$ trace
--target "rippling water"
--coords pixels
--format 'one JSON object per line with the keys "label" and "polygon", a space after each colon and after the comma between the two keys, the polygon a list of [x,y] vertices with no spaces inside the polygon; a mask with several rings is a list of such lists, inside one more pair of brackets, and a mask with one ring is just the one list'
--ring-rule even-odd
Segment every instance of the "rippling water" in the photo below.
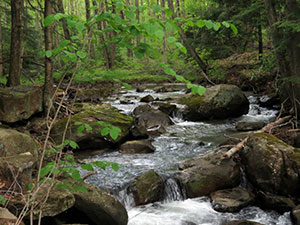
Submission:
{"label": "rippling water", "polygon": [[[184,195],[176,184],[173,179],[167,181],[164,201],[139,207],[134,207],[132,196],[123,189],[138,175],[150,169],[154,169],[159,173],[169,177],[175,171],[180,161],[197,156],[201,153],[211,150],[226,139],[225,134],[235,133],[235,123],[238,121],[259,121],[268,122],[274,119],[277,112],[259,107],[255,97],[250,96],[249,100],[251,104],[249,113],[237,119],[227,120],[219,122],[194,122],[184,121],[180,118],[172,118],[176,123],[168,128],[166,133],[156,138],[153,143],[156,149],[155,153],[147,154],[123,155],[117,152],[107,153],[86,159],[88,161],[104,160],[117,162],[123,166],[118,172],[114,172],[110,167],[105,171],[99,170],[98,174],[92,176],[87,179],[87,183],[92,183],[101,187],[117,193],[118,197],[125,205],[128,211],[130,225],[220,225],[224,222],[237,219],[246,219],[262,223],[268,225],[290,225],[291,223],[288,214],[280,215],[273,211],[264,211],[256,207],[248,207],[237,213],[221,213],[214,211],[208,198],[185,199]],[[131,113],[136,106],[140,104],[139,99],[150,93],[155,98],[164,99],[173,96],[178,96],[184,92],[155,93],[149,90],[144,93],[138,93],[131,91],[125,93],[117,100],[115,96],[107,102],[126,113]]]}

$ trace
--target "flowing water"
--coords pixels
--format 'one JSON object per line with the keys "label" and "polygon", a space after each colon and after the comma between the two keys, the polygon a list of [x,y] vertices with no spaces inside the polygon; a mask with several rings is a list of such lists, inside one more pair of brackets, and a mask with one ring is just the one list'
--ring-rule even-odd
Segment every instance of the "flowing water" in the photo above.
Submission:
{"label": "flowing water", "polygon": [[[250,96],[248,98],[251,104],[250,109],[248,114],[236,119],[208,122],[195,122],[185,121],[180,118],[180,114],[173,118],[175,124],[169,127],[166,133],[160,136],[155,138],[153,144],[156,150],[153,154],[146,154],[123,155],[117,152],[106,153],[86,159],[86,162],[99,160],[103,160],[117,162],[123,166],[118,172],[114,172],[111,168],[101,171],[87,179],[88,182],[114,192],[127,209],[129,217],[129,225],[218,225],[228,221],[239,219],[245,219],[262,223],[268,225],[291,225],[290,219],[288,214],[280,215],[273,211],[264,211],[256,207],[249,207],[245,208],[238,213],[221,213],[214,211],[208,198],[204,197],[192,199],[186,199],[184,192],[172,178],[172,174],[176,171],[179,161],[197,156],[201,153],[211,150],[226,139],[226,134],[230,134],[235,132],[235,123],[239,121],[258,121],[269,122],[276,117],[276,110],[269,110],[258,106],[256,97]],[[138,207],[134,206],[134,202],[131,194],[126,189],[129,183],[137,176],[150,169],[153,169],[165,177],[165,195],[163,201]],[[184,92],[155,93],[151,90],[147,90],[143,93],[138,93],[134,91],[125,92],[121,95],[111,97],[108,102],[129,115],[137,105],[142,104],[139,99],[150,93],[154,98],[161,100],[180,95]]]}

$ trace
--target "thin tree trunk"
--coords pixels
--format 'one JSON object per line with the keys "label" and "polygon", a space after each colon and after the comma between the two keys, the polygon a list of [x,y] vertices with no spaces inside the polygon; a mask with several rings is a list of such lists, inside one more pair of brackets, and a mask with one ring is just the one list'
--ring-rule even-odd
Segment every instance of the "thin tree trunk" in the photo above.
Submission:
{"label": "thin tree trunk", "polygon": [[[139,24],[140,20],[140,16],[139,5],[139,0],[135,0],[136,12],[136,18]],[[139,46],[140,42],[141,39],[139,35],[136,39],[137,46],[138,44]]]}
{"label": "thin tree trunk", "polygon": [[[89,53],[92,55],[90,56],[95,56],[94,46],[91,39],[92,39],[91,27],[88,27],[87,32],[88,38],[90,39],[89,46]],[[91,16],[90,9],[90,0],[85,0],[85,4],[86,16],[86,21],[88,21],[89,20]]]}
{"label": "thin tree trunk", "polygon": [[[166,33],[163,38],[163,47],[162,52],[163,50],[162,55],[163,53],[164,62],[167,63],[166,54]],[[165,19],[165,12],[166,11],[162,10],[161,15],[163,22]],[[162,8],[164,9],[165,7],[165,0],[161,0],[160,3]]]}
{"label": "thin tree trunk", "polygon": [[[110,62],[111,62],[108,48],[105,42],[104,36],[102,35],[100,35],[100,41],[103,47],[103,51],[105,60],[106,66],[107,69],[111,69],[112,67]],[[97,24],[97,26],[98,30],[102,30],[102,25],[100,21]],[[97,1],[95,0],[92,1],[93,5],[94,6],[98,6]],[[95,11],[96,16],[100,11],[98,7]],[[100,5],[100,9],[101,8],[103,8],[103,4],[102,7]]]}
{"label": "thin tree trunk", "polygon": [[[45,55],[45,80],[43,94],[43,105],[44,115],[47,116],[50,111],[52,107],[52,102],[51,100],[54,92],[53,87],[53,64],[52,57],[46,57]],[[52,25],[50,25],[44,28],[45,46],[45,51],[52,50]],[[52,13],[52,7],[51,0],[45,0],[45,7],[44,16],[45,18]]]}
{"label": "thin tree trunk", "polygon": [[[71,38],[70,33],[68,28],[66,19],[64,17],[62,20],[62,25],[65,38],[65,39],[70,40],[71,40]],[[63,2],[62,0],[57,0],[58,13],[59,12],[63,14],[65,14],[65,12]]]}
{"label": "thin tree trunk", "polygon": [[263,25],[259,24],[258,29],[258,44],[259,42],[258,51],[259,59],[262,59],[263,53],[263,43],[262,30],[262,26]]}
{"label": "thin tree trunk", "polygon": [[179,0],[175,0],[176,10],[176,16],[179,17],[180,17],[180,4]]}
{"label": "thin tree trunk", "polygon": [[[127,48],[127,57],[131,57],[129,58],[133,57],[133,53],[131,49],[129,48]],[[128,0],[126,0],[126,4],[128,8],[130,5],[130,1]],[[130,43],[132,43],[132,40],[129,40]]]}
{"label": "thin tree trunk", "polygon": [[[4,61],[3,60],[2,44],[2,14],[3,14],[1,11],[0,16],[0,62]],[[0,76],[3,76],[3,64],[0,63]],[[2,2],[0,2],[0,10],[2,6]]]}
{"label": "thin tree trunk", "polygon": [[20,85],[21,73],[21,57],[22,51],[21,53],[22,47],[22,9],[24,4],[24,0],[11,0],[11,35],[10,56],[10,64],[9,75],[8,79],[7,86],[11,87],[12,86],[16,86]]}

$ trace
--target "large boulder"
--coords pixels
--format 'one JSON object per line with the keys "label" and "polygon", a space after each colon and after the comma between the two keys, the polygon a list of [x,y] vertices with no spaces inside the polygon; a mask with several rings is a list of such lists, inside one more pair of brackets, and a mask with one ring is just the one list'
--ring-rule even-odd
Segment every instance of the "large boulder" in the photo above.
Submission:
{"label": "large boulder", "polygon": [[12,123],[26,119],[30,118],[34,114],[42,111],[42,86],[35,86],[23,85],[25,86],[8,87],[0,89],[0,121],[8,123]]}
{"label": "large boulder", "polygon": [[210,194],[215,191],[223,189],[230,188],[234,187],[238,185],[240,181],[240,170],[238,164],[231,159],[220,160],[220,157],[223,151],[212,151],[214,152],[207,153],[197,158],[187,160],[180,164],[178,168],[183,169],[178,175],[178,177],[183,187],[185,188],[187,196],[191,198],[196,197],[206,196]]}
{"label": "large boulder", "polygon": [[180,104],[186,105],[186,108],[184,112],[184,117],[189,120],[196,121],[211,119],[223,119],[231,117],[237,117],[247,113],[249,109],[249,102],[247,98],[241,90],[237,86],[231,85],[221,84],[223,85],[218,85],[207,88],[205,94],[201,96],[199,95],[188,94],[188,95],[182,97],[179,101]]}
{"label": "large boulder", "polygon": [[[82,149],[100,149],[109,147],[113,144],[119,143],[125,139],[128,135],[131,127],[133,123],[133,119],[132,117],[119,112],[117,109],[108,104],[93,104],[83,103],[81,104],[77,104],[75,110],[79,112],[71,116],[70,122],[67,131],[66,135],[66,139],[72,140],[78,143],[79,147]],[[64,118],[55,123],[51,131],[51,136],[56,143],[59,144],[61,143],[66,124],[67,124],[68,118]],[[105,136],[101,136],[101,130],[107,126],[100,122],[100,121],[108,123],[113,126],[120,128],[121,130],[116,140],[112,139],[109,135]],[[92,129],[85,129],[81,132],[78,131],[79,127],[87,125]]]}
{"label": "large boulder", "polygon": [[[12,225],[16,224],[16,223],[18,219],[16,216],[11,213],[8,209],[0,207],[0,224],[3,225]],[[22,223],[21,221],[20,225],[24,225],[23,221]]]}
{"label": "large boulder", "polygon": [[33,170],[36,165],[38,160],[38,156],[39,146],[29,135],[24,134],[12,129],[8,129],[0,128],[0,155],[1,159],[0,164],[0,181],[6,184],[7,188],[13,183],[16,179],[19,185],[17,185],[17,190],[21,189],[26,190],[27,186],[32,180],[32,174]]}
{"label": "large boulder", "polygon": [[163,193],[164,189],[164,183],[162,178],[153,170],[149,170],[136,178],[129,188],[130,190],[133,194],[134,200],[136,205],[144,205],[150,203],[151,203],[162,200]]}
{"label": "large boulder", "polygon": [[150,105],[143,105],[136,107],[133,112],[135,120],[135,127],[139,128],[140,130],[145,129],[151,134],[155,134],[155,132],[152,132],[158,130],[156,133],[160,134],[164,132],[166,127],[167,127],[173,124],[173,123],[169,116],[159,110],[153,108],[152,109]]}
{"label": "large boulder", "polygon": [[128,222],[128,217],[126,209],[124,207],[115,197],[108,193],[103,191],[97,187],[87,184],[79,184],[84,186],[87,191],[86,193],[80,192],[79,191],[74,193],[75,199],[75,206],[78,210],[83,212],[88,218],[98,225],[126,225]]}
{"label": "large boulder", "polygon": [[131,141],[128,141],[121,145],[120,148],[120,152],[123,154],[136,154],[151,153],[155,152],[155,148],[154,147],[149,140],[135,140]]}
{"label": "large boulder", "polygon": [[248,180],[259,190],[277,195],[300,197],[300,179],[299,175],[300,167],[300,149],[295,148],[287,144],[270,134],[260,133],[250,135],[244,148],[240,153],[240,154]]}
{"label": "large boulder", "polygon": [[257,196],[258,196],[258,202],[260,206],[261,207],[265,209],[271,210],[275,210],[280,213],[283,213],[291,210],[296,207],[296,206],[293,200],[290,198],[282,196],[274,195],[267,193],[259,192]]}

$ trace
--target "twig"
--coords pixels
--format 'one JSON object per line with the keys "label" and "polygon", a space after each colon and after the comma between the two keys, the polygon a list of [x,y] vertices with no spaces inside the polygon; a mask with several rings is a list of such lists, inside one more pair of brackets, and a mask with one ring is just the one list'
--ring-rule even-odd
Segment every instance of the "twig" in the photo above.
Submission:
{"label": "twig", "polygon": [[82,179],[84,180],[93,175],[97,174],[97,172],[95,171],[93,171],[83,176]]}

